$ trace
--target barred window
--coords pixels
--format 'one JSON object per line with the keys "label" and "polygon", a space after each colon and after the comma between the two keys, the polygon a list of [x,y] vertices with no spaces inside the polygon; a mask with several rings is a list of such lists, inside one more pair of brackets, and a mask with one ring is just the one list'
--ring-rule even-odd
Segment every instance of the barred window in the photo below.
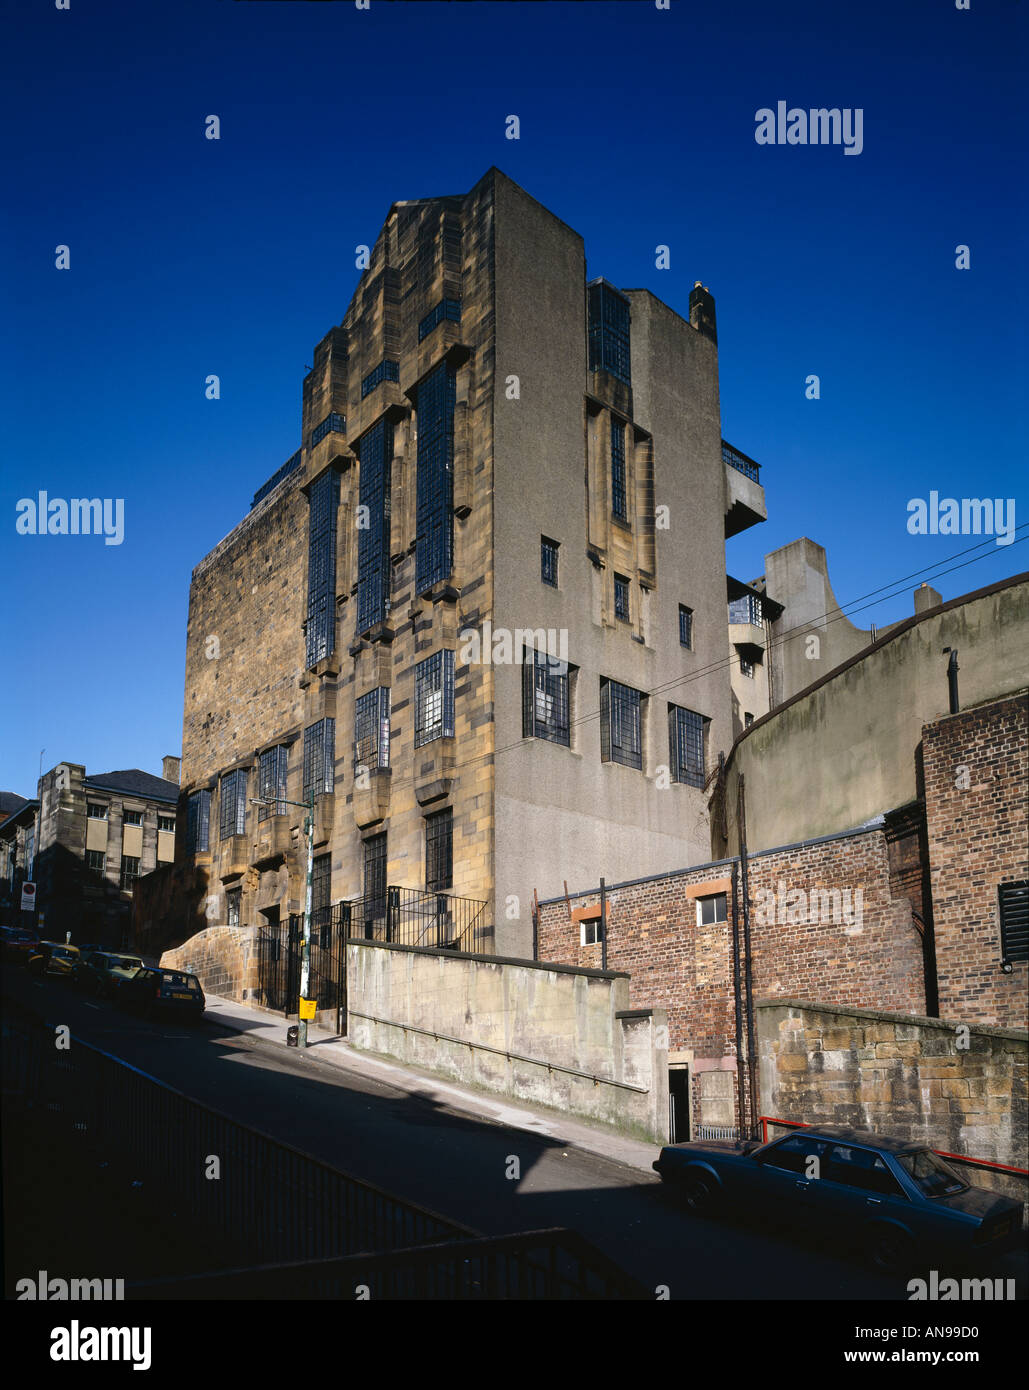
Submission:
{"label": "barred window", "polygon": [[312,791],[317,795],[334,792],[334,739],[335,719],[325,718],[305,730],[304,737],[303,798],[306,802]]}
{"label": "barred window", "polygon": [[144,818],[144,812],[137,810],[124,810],[123,815],[123,824],[133,826],[142,826]]}
{"label": "barred window", "polygon": [[106,854],[102,851],[86,850],[86,864],[87,870],[95,873],[104,874],[106,870]]}
{"label": "barred window", "polygon": [[226,911],[227,925],[231,927],[239,927],[241,916],[241,889],[237,888],[226,891]]}
{"label": "barred window", "polygon": [[416,553],[416,588],[419,594],[450,575],[453,561],[453,435],[455,400],[455,373],[445,361],[429,374],[417,388],[416,403],[418,438],[416,496],[417,520]]}
{"label": "barred window", "polygon": [[362,521],[367,517],[367,525],[358,528],[358,580],[357,631],[361,632],[384,620],[389,610],[390,588],[390,546],[391,480],[394,434],[392,423],[382,419],[359,441],[358,452],[360,462],[359,505],[368,511],[359,513]]}
{"label": "barred window", "polygon": [[625,426],[612,416],[611,421],[611,465],[612,511],[615,518],[623,521],[627,520],[626,499]]}
{"label": "barred window", "polygon": [[693,644],[693,610],[687,606],[679,604],[679,640],[682,647],[692,650]]}
{"label": "barred window", "polygon": [[741,675],[752,679],[754,675],[754,665],[752,661],[740,656],[739,661],[739,667]]}
{"label": "barred window", "polygon": [[523,657],[523,737],[535,737],[570,746],[570,668],[567,662],[552,661],[545,652],[525,650]]}
{"label": "barred window", "polygon": [[189,852],[205,852],[209,850],[210,811],[211,794],[209,789],[200,789],[189,796],[187,807],[187,848]]}
{"label": "barred window", "polygon": [[558,587],[558,557],[559,543],[551,540],[546,537],[541,537],[541,581],[553,587]]}
{"label": "barred window", "polygon": [[615,615],[617,619],[629,621],[630,617],[629,592],[629,580],[622,576],[614,575]]}
{"label": "barred window", "polygon": [[223,840],[232,836],[245,834],[246,826],[247,792],[247,770],[241,768],[228,773],[221,778],[219,803],[220,817],[220,838]]}
{"label": "barred window", "polygon": [[309,540],[306,645],[306,662],[308,669],[330,654],[335,648],[336,529],[339,498],[339,477],[333,468],[318,477],[311,486],[309,498]]}
{"label": "barred window", "polygon": [[703,788],[706,778],[706,737],[709,720],[694,711],[669,705],[670,762],[672,781]]}
{"label": "barred window", "polygon": [[1023,880],[999,884],[998,895],[1002,959],[1011,963],[1029,960],[1029,881]]}
{"label": "barred window", "polygon": [[131,889],[132,884],[140,877],[140,857],[123,856],[121,861],[120,880],[120,888],[125,889]]}
{"label": "barred window", "polygon": [[383,833],[369,838],[364,843],[364,864],[363,893],[365,901],[364,911],[366,919],[373,919],[384,915],[386,907],[387,871],[387,835]]}
{"label": "barred window", "polygon": [[441,322],[445,320],[460,322],[461,314],[461,304],[459,300],[448,299],[444,298],[420,321],[418,329],[418,342],[423,341],[434,328]]}
{"label": "barred window", "polygon": [[358,698],[355,703],[355,723],[354,760],[355,772],[360,769],[382,769],[390,767],[390,739],[391,693],[389,687],[380,687]]}
{"label": "barred window", "polygon": [[397,362],[389,359],[384,359],[362,380],[361,391],[362,400],[366,397],[383,381],[397,382],[399,378],[399,367]]}
{"label": "barred window", "polygon": [[258,796],[262,804],[259,809],[259,820],[263,821],[273,815],[286,814],[287,807],[285,801],[288,763],[288,746],[279,745],[262,753],[259,760],[258,775]]}
{"label": "barred window", "polygon": [[331,432],[345,432],[345,416],[337,412],[332,412],[327,416],[312,430],[310,438],[310,447],[314,447]]}
{"label": "barred window", "polygon": [[611,285],[599,280],[588,287],[588,333],[589,371],[605,370],[627,385],[631,385],[630,350],[630,302]]}
{"label": "barred window", "polygon": [[89,819],[97,819],[104,820],[108,819],[108,806],[105,804],[89,802],[87,808],[87,815]]}
{"label": "barred window", "polygon": [[613,681],[601,679],[601,730],[602,760],[616,762],[642,771],[642,693]]}
{"label": "barred window", "polygon": [[415,669],[415,748],[437,739],[454,735],[454,651],[444,650],[434,654],[418,664]]}
{"label": "barred window", "polygon": [[331,854],[326,854],[314,858],[312,865],[312,922],[316,921],[315,914],[326,915],[331,903]]}
{"label": "barred window", "polygon": [[426,817],[425,823],[426,849],[426,892],[442,892],[452,887],[453,863],[452,840],[452,810],[447,809]]}

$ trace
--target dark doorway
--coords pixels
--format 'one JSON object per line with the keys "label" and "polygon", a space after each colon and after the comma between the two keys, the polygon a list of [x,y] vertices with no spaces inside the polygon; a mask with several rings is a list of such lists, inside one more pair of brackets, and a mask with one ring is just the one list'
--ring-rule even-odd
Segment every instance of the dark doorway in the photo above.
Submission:
{"label": "dark doorway", "polygon": [[675,1143],[688,1142],[690,1138],[689,1093],[689,1071],[687,1066],[671,1066],[669,1070],[669,1128],[670,1142]]}

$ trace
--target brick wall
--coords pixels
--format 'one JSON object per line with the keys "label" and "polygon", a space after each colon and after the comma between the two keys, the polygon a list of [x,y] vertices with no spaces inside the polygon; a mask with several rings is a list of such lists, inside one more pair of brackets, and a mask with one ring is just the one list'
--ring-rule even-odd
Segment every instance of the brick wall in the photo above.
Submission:
{"label": "brick wall", "polygon": [[1025,693],[943,718],[923,727],[923,758],[929,851],[941,1016],[959,1021],[1026,1027],[1029,963],[1017,962],[1011,974],[1003,973],[997,890],[1000,883],[1027,878],[1027,762],[1029,758],[1029,715]]}

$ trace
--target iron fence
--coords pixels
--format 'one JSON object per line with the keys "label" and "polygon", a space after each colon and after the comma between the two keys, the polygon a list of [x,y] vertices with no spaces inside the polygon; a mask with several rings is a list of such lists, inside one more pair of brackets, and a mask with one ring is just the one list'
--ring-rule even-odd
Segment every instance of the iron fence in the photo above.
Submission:
{"label": "iron fence", "polygon": [[432,893],[390,885],[383,894],[371,895],[351,901],[351,931],[355,936],[397,944],[463,951],[478,954],[495,954],[493,926],[487,924],[486,903],[445,893]]}
{"label": "iron fence", "polygon": [[223,1272],[186,1278],[140,1282],[126,1286],[129,1298],[271,1300],[354,1299],[357,1289],[373,1300],[464,1301],[489,1300],[650,1300],[651,1294],[577,1233],[559,1227],[498,1237],[481,1237],[377,1254],[364,1254],[329,1260]]}
{"label": "iron fence", "polygon": [[722,439],[722,452],[723,462],[744,474],[756,482],[760,482],[760,465]]}
{"label": "iron fence", "polygon": [[[338,903],[312,911],[310,950],[309,997],[315,1000],[318,1010],[335,1012],[337,1033],[345,1032],[346,994],[345,941],[350,932],[351,908],[350,903]],[[289,1015],[297,1013],[299,1008],[303,937],[303,916],[292,913],[286,923],[272,924],[261,929],[257,938],[259,1002],[263,1007]]]}

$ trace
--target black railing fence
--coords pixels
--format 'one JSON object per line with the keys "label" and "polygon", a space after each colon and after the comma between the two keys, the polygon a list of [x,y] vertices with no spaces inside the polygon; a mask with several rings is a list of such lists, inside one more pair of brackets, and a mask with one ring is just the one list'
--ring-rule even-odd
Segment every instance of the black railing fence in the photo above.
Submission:
{"label": "black railing fence", "polygon": [[760,482],[760,465],[724,440],[722,440],[722,452],[723,462],[757,482]]}
{"label": "black railing fence", "polygon": [[357,899],[348,904],[351,911],[351,935],[396,944],[462,951],[479,954],[495,954],[494,932],[487,920],[487,903],[440,892],[436,894],[389,885],[383,895],[373,895]]}

